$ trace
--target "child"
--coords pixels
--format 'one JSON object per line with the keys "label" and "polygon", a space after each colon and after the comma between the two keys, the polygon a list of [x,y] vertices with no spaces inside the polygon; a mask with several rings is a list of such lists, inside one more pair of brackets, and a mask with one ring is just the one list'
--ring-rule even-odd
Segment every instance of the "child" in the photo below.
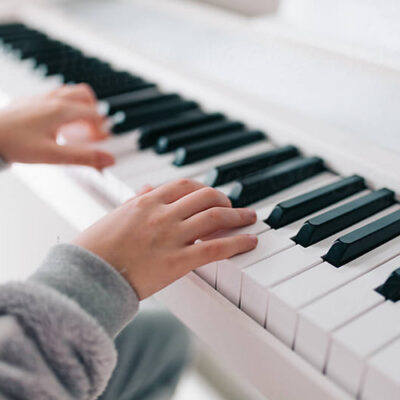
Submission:
{"label": "child", "polygon": [[[199,266],[254,249],[258,239],[252,235],[212,239],[195,242],[220,230],[242,227],[254,223],[257,219],[253,210],[233,209],[228,198],[221,193],[196,182],[183,179],[154,189],[148,188],[79,235],[72,244],[62,244],[53,248],[41,267],[26,282],[5,284],[0,289],[0,400],[16,398],[34,400],[57,399],[89,400],[98,398],[106,387],[116,363],[116,352],[112,341],[134,317],[141,301]],[[96,112],[96,100],[90,88],[84,85],[64,87],[50,94],[0,112],[0,155],[4,164],[14,162],[88,165],[100,169],[115,163],[112,155],[102,151],[76,146],[59,146],[56,140],[59,129],[67,124],[79,121],[87,123],[94,138],[105,136],[101,129],[104,121]],[[186,340],[175,329],[164,325],[165,331],[155,332],[150,321],[136,325],[135,321],[120,336],[120,363],[108,389],[101,399],[124,400],[165,398],[171,394],[186,357],[167,350],[179,348],[179,342]]]}

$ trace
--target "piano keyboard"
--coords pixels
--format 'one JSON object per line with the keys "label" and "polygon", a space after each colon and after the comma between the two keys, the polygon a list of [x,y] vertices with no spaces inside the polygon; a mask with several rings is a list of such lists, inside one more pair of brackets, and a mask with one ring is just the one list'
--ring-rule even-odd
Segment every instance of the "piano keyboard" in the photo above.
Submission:
{"label": "piano keyboard", "polygon": [[31,70],[33,75],[66,83],[89,83],[99,99],[99,108],[113,120],[113,138],[99,145],[116,154],[118,163],[101,173],[82,169],[82,174],[117,203],[123,202],[144,184],[159,185],[174,179],[191,178],[217,188],[229,196],[235,207],[249,206],[257,210],[258,222],[252,226],[224,234],[256,233],[260,243],[255,251],[198,268],[196,273],[231,302],[354,398],[365,400],[379,399],[392,400],[400,398],[400,375],[398,365],[400,357],[400,206],[391,188],[372,188],[367,177],[338,175],[319,155],[305,156],[300,148],[293,144],[278,147],[273,141],[274,132],[265,132],[218,111],[207,111],[196,101],[175,93],[166,93],[154,83],[130,72],[116,69],[110,64],[21,23],[5,23],[0,26],[0,42],[4,54]]}

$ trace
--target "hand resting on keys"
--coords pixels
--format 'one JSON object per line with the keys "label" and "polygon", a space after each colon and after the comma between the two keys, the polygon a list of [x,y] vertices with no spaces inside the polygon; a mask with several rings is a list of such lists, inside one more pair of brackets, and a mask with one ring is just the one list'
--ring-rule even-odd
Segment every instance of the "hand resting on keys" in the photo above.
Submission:
{"label": "hand resting on keys", "polygon": [[251,250],[257,246],[257,237],[252,235],[243,235],[198,241],[198,239],[205,238],[218,231],[242,227],[256,222],[256,213],[249,209],[233,209],[230,200],[220,192],[196,182],[184,179],[149,191],[130,200],[88,229],[75,240],[75,244],[96,254],[108,262],[123,275],[135,290],[140,300],[146,298],[196,268],[205,264]]}
{"label": "hand resting on keys", "polygon": [[97,113],[97,101],[91,89],[85,84],[73,86],[64,86],[47,95],[30,99],[20,100],[0,112],[0,156],[7,162],[62,164],[75,164],[89,166],[99,169],[112,165],[115,161],[113,156],[106,152],[77,145],[58,145],[57,140],[60,130],[73,123],[82,123],[90,134],[90,140],[104,139],[109,134],[103,131],[104,119]]}

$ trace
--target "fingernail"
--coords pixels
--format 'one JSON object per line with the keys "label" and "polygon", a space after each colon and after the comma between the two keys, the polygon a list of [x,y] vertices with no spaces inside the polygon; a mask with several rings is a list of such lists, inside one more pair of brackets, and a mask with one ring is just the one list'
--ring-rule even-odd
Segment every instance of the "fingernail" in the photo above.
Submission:
{"label": "fingernail", "polygon": [[246,211],[249,216],[249,217],[256,218],[257,216],[256,211],[252,209],[246,209]]}
{"label": "fingernail", "polygon": [[153,190],[153,186],[152,186],[149,184],[145,184],[145,185],[141,187],[141,188],[138,192],[137,194],[140,195],[140,194],[144,194],[152,190]]}
{"label": "fingernail", "polygon": [[250,235],[248,236],[250,240],[254,246],[255,247],[258,243],[258,237],[255,235]]}
{"label": "fingernail", "polygon": [[103,153],[98,153],[98,164],[100,168],[104,168],[115,164],[115,160],[114,158],[111,154]]}

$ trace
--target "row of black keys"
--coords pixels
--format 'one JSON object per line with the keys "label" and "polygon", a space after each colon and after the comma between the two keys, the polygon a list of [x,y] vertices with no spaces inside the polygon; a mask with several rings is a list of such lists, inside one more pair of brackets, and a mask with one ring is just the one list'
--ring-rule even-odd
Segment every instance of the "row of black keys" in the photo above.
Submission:
{"label": "row of black keys", "polygon": [[[31,59],[36,67],[42,69],[47,76],[55,74],[63,76],[65,82],[77,83],[82,82],[89,83],[94,89],[98,97],[104,101],[109,115],[123,112],[123,122],[115,127],[116,134],[136,128],[140,129],[139,146],[144,149],[154,145],[158,154],[176,150],[175,164],[179,166],[215,155],[266,138],[260,131],[248,131],[242,122],[228,120],[222,113],[203,113],[195,102],[182,99],[178,94],[162,94],[153,84],[127,72],[115,71],[110,65],[95,58],[86,56],[77,49],[49,38],[45,35],[20,24],[0,25],[0,42],[21,59]],[[230,197],[235,206],[247,206],[326,170],[323,161],[318,157],[303,158],[295,146],[287,146],[213,168],[209,173],[205,182],[211,186],[217,186],[235,181]],[[387,189],[381,189],[309,220],[292,240],[306,248],[384,209],[395,203],[394,193]],[[272,228],[277,229],[346,198],[366,188],[364,180],[357,176],[353,176],[278,204],[266,221]],[[338,239],[324,258],[334,266],[341,266],[400,234],[400,211]]]}

